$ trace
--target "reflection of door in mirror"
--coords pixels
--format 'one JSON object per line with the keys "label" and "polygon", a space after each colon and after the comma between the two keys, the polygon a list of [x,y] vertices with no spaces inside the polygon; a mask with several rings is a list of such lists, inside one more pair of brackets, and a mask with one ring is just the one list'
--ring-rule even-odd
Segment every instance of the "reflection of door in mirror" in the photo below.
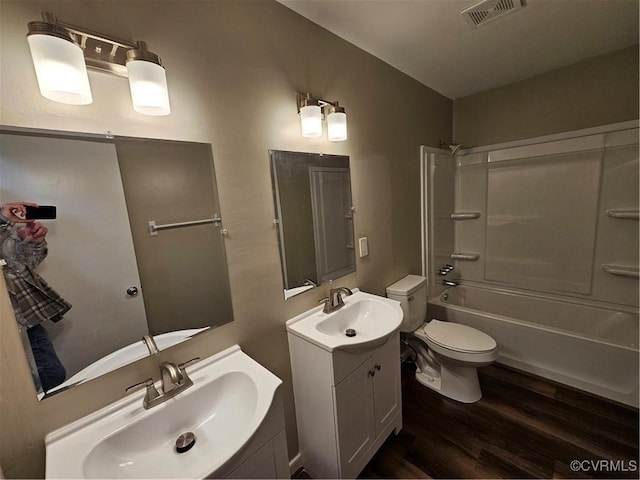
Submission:
{"label": "reflection of door in mirror", "polygon": [[48,322],[46,326],[51,336],[57,353],[69,377],[89,364],[119,348],[139,340],[147,331],[143,297],[130,297],[125,293],[128,287],[140,284],[116,151],[113,144],[85,140],[3,134],[0,138],[0,202],[27,201],[57,206],[58,219],[41,221],[49,230],[47,237],[49,254],[37,270],[48,283],[73,305],[62,321],[55,324]]}
{"label": "reflection of door in mirror", "polygon": [[353,219],[351,206],[350,177],[348,168],[336,168],[312,166],[309,169],[316,256],[317,273],[319,281],[323,283],[353,271],[355,267],[354,262]]}
{"label": "reflection of door in mirror", "polygon": [[[116,138],[116,145],[141,279],[144,290],[149,332],[154,335],[176,330],[220,325],[232,320],[233,316],[223,237],[213,222],[192,225],[188,223],[212,219],[220,214],[210,145],[205,144],[124,138]],[[149,221],[162,225],[179,223],[188,225],[159,231],[156,235],[149,235]]]}

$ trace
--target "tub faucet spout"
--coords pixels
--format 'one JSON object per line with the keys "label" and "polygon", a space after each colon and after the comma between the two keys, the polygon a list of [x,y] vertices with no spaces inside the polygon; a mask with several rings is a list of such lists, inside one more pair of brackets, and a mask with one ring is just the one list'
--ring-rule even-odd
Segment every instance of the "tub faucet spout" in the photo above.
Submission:
{"label": "tub faucet spout", "polygon": [[458,281],[450,280],[444,280],[443,278],[442,283],[443,285],[451,287],[454,287],[459,285],[459,283]]}

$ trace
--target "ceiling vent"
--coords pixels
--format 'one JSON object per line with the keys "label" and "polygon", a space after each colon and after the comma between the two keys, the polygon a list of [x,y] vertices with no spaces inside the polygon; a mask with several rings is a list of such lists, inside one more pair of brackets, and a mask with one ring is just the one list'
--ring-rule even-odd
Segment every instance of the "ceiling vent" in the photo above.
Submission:
{"label": "ceiling vent", "polygon": [[472,6],[467,8],[461,12],[461,16],[466,20],[470,27],[474,29],[485,25],[490,22],[521,9],[524,5],[524,0],[484,0]]}

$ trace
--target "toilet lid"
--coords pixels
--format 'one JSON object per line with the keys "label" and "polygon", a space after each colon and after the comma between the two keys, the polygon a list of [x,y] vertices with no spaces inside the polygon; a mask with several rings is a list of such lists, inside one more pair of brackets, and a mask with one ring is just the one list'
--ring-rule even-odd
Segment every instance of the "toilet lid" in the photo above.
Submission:
{"label": "toilet lid", "polygon": [[474,328],[468,326],[450,322],[446,322],[433,319],[429,323],[424,326],[423,330],[428,339],[441,347],[462,352],[474,353],[491,351],[495,349],[497,345],[494,339],[488,335]]}

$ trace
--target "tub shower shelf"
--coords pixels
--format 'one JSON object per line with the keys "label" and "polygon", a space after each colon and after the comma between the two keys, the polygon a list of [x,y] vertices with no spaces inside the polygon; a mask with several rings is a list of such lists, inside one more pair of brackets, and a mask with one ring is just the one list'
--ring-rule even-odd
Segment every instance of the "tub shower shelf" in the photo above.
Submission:
{"label": "tub shower shelf", "polygon": [[607,264],[603,264],[602,269],[607,273],[612,275],[633,278],[640,278],[640,271],[638,267],[619,265]]}
{"label": "tub shower shelf", "polygon": [[610,209],[606,212],[609,217],[618,219],[622,219],[639,220],[640,218],[640,210],[636,209]]}
{"label": "tub shower shelf", "polygon": [[453,253],[449,256],[452,260],[473,261],[477,261],[480,257],[481,256],[477,253],[457,252],[459,253]]}
{"label": "tub shower shelf", "polygon": [[450,216],[452,220],[464,220],[477,219],[481,217],[481,212],[455,212],[450,214]]}

